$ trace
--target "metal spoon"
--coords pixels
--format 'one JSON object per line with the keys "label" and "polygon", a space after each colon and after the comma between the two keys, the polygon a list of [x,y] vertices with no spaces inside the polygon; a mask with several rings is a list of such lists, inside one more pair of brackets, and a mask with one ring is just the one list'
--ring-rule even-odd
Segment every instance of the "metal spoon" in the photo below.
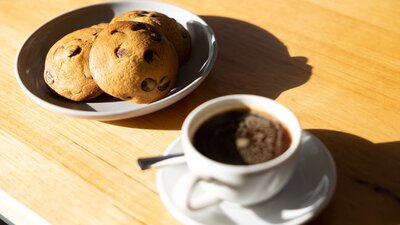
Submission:
{"label": "metal spoon", "polygon": [[179,153],[181,154],[173,154],[162,156],[149,157],[143,158],[139,158],[137,161],[139,166],[141,170],[144,170],[152,168],[157,168],[165,166],[174,165],[179,164],[185,162],[185,158],[183,153]]}

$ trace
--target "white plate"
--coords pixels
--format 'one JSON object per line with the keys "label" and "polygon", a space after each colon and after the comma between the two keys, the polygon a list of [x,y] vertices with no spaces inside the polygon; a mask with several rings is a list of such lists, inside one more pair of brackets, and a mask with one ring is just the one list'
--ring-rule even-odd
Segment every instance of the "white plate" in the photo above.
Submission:
{"label": "white plate", "polygon": [[[25,42],[18,53],[15,68],[18,82],[24,92],[37,103],[50,110],[70,116],[100,120],[114,120],[140,116],[159,110],[176,102],[192,92],[206,77],[214,64],[217,53],[217,43],[212,29],[198,16],[186,10],[170,4],[148,1],[131,0],[133,1],[106,3],[92,5],[74,10],[54,18],[37,29]],[[54,43],[65,35],[75,30],[103,22],[108,22],[116,15],[132,10],[138,10],[157,11],[165,14],[175,19],[189,31],[192,39],[192,51],[189,61],[179,69],[177,82],[169,94],[161,100],[148,104],[136,104],[114,98],[105,94],[92,100],[84,102],[75,102],[67,100],[50,93],[43,79],[44,62],[47,52]]]}
{"label": "white plate", "polygon": [[[306,222],[320,213],[326,206],[333,194],[336,184],[336,170],[334,162],[327,148],[314,136],[310,133],[304,132],[302,138],[301,151],[298,158],[298,162],[295,173],[285,188],[276,196],[270,200],[250,207],[243,207],[225,202],[216,206],[210,207],[192,214],[186,214],[178,208],[172,200],[172,194],[174,186],[180,177],[188,171],[186,164],[164,167],[158,171],[157,178],[157,186],[162,201],[175,218],[185,224],[226,225],[234,224],[241,225],[288,225],[301,224]],[[181,153],[183,151],[179,139],[170,145],[165,154]],[[199,186],[197,194],[201,194],[201,186]]]}

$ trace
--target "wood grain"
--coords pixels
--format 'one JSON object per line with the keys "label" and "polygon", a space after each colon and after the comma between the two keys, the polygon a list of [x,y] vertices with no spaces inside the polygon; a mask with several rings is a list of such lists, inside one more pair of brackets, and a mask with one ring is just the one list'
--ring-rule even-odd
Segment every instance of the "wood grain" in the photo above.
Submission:
{"label": "wood grain", "polygon": [[298,116],[303,128],[309,130],[325,143],[334,157],[338,171],[338,184],[331,204],[310,224],[400,224],[400,78],[400,2],[395,0],[337,1],[314,0],[302,1],[213,1],[209,0],[197,1],[167,0],[201,16],[215,31],[219,47],[219,55],[210,75],[202,85],[186,98],[167,108],[143,117],[111,122],[91,121],[66,117],[41,108],[28,98],[17,85],[13,68],[17,51],[26,39],[38,26],[60,14],[78,7],[99,2],[94,0],[28,1],[18,0],[12,1],[0,0],[0,106],[0,214],[19,225],[43,220],[54,224],[178,224],[161,203],[155,185],[155,171],[140,172],[134,163],[138,157],[161,154],[171,141],[179,136],[181,125],[186,115],[196,106],[209,99],[226,94],[243,93],[255,94],[273,98],[289,107]]}

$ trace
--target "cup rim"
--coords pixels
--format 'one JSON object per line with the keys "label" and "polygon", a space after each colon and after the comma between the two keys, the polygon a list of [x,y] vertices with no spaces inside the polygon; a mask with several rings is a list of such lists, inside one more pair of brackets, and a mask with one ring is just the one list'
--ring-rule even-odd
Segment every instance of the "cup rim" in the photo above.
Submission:
{"label": "cup rim", "polygon": [[[302,130],[297,118],[292,111],[283,105],[269,98],[257,95],[243,94],[237,94],[233,95],[227,95],[215,98],[203,103],[197,107],[191,112],[189,114],[183,122],[181,138],[183,146],[184,152],[191,151],[198,158],[205,162],[210,166],[222,171],[227,171],[245,173],[252,173],[265,170],[270,169],[279,165],[293,157],[298,153],[301,137]],[[193,145],[189,133],[189,129],[195,117],[209,107],[213,105],[219,104],[223,101],[234,100],[242,100],[245,105],[246,103],[246,99],[257,99],[274,105],[282,110],[286,111],[287,114],[294,119],[293,129],[289,130],[292,139],[289,148],[279,156],[270,160],[260,163],[245,165],[236,165],[223,163],[209,158],[200,153]]]}

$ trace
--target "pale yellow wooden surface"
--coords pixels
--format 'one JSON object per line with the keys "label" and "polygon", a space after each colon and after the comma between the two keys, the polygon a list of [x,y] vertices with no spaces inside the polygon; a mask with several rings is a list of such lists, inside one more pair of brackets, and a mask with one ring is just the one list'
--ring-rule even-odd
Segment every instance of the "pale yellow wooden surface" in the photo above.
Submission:
{"label": "pale yellow wooden surface", "polygon": [[43,221],[54,224],[179,224],[164,208],[157,193],[155,182],[155,170],[142,172],[137,169],[135,162],[138,157],[161,154],[171,141],[178,137],[182,121],[193,108],[210,98],[233,93],[250,93],[274,98],[294,111],[303,126],[322,140],[329,148],[337,164],[338,182],[335,194],[329,206],[310,224],[400,224],[400,0],[331,1],[327,0],[291,1],[249,1],[209,0],[197,1],[167,0],[204,17],[215,31],[219,46],[219,54],[214,68],[205,82],[185,99],[161,111],[138,118],[114,122],[100,122],[71,118],[51,112],[38,106],[23,93],[16,82],[13,68],[17,51],[31,32],[45,22],[60,14],[78,7],[98,2],[94,0],[31,1],[13,0],[0,0],[0,210],[0,214],[19,224]]}

